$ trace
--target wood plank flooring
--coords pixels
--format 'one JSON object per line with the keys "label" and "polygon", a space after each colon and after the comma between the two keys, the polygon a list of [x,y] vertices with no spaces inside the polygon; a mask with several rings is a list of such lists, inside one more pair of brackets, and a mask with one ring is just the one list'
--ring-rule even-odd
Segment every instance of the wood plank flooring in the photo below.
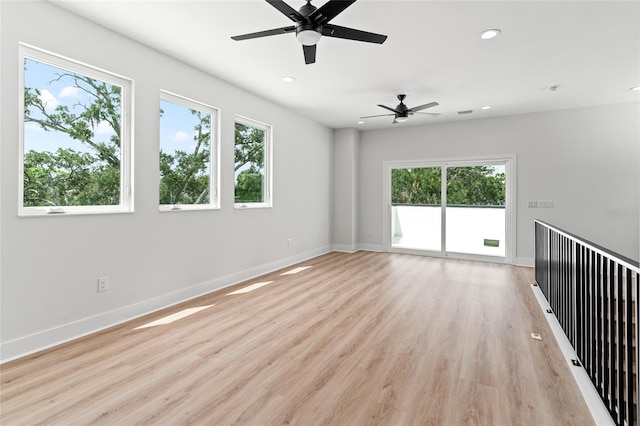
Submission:
{"label": "wood plank flooring", "polygon": [[[499,425],[586,425],[594,424],[531,290],[533,270],[511,266],[384,253],[358,252],[354,254],[331,253],[81,339],[1,366],[0,417],[1,425],[103,424],[328,425],[453,425],[466,424]],[[184,309],[213,305],[174,323],[143,328],[136,328]],[[271,281],[251,292],[228,295],[236,289]],[[309,267],[294,274],[280,275],[297,267]],[[531,332],[541,333],[543,341],[531,340]]]}

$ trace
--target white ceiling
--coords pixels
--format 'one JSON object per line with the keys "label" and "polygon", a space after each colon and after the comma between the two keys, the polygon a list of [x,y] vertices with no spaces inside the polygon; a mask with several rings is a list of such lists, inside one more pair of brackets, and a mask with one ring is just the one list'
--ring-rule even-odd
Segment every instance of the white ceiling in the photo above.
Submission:
{"label": "white ceiling", "polygon": [[[357,125],[360,116],[386,113],[377,103],[395,107],[398,93],[407,93],[406,104],[410,107],[436,101],[441,105],[427,111],[443,114],[438,118],[416,114],[400,126],[468,119],[640,100],[640,92],[628,89],[640,85],[640,1],[397,1],[359,0],[332,20],[332,24],[388,35],[383,45],[323,37],[318,44],[316,64],[305,65],[301,47],[292,33],[244,41],[232,41],[231,36],[291,25],[291,21],[266,2],[261,0],[139,1],[96,0],[92,1],[53,1],[59,6],[311,118],[332,128],[354,127],[364,129],[391,127],[392,117],[371,118]],[[480,40],[479,33],[488,28],[501,28],[502,36],[492,40]],[[288,4],[298,10],[305,2],[300,0],[288,0]],[[296,77],[293,83],[282,82],[283,75]],[[459,116],[457,111],[473,109],[473,114]],[[316,0],[311,3],[320,8],[326,0]],[[554,85],[562,85],[555,93],[546,89]],[[489,110],[479,109],[486,105],[492,106]]]}

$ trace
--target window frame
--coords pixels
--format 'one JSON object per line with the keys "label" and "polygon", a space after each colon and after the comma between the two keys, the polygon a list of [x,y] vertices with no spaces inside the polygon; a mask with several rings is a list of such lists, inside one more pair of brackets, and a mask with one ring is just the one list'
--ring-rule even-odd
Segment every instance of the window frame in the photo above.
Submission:
{"label": "window frame", "polygon": [[264,154],[264,181],[263,185],[264,191],[264,200],[261,202],[235,203],[235,188],[236,182],[235,169],[233,178],[234,188],[234,209],[248,209],[273,208],[272,195],[273,143],[273,126],[268,124],[236,114],[234,122],[234,166],[235,164],[235,125],[238,123],[257,128],[265,131]]}
{"label": "window frame", "polygon": [[[205,204],[160,204],[158,199],[159,212],[172,212],[202,210],[220,210],[220,122],[221,110],[208,104],[165,90],[160,90],[159,108],[163,100],[186,108],[198,110],[211,115],[209,167],[209,203]],[[158,138],[158,168],[160,165],[160,138]],[[161,118],[159,118],[158,128],[160,131],[161,125]],[[158,196],[159,198],[160,181],[158,179]]]}
{"label": "window frame", "polygon": [[[19,142],[18,157],[18,217],[33,217],[123,213],[134,213],[133,162],[133,146],[134,142],[133,131],[133,105],[134,81],[121,75],[21,42],[18,47],[19,57],[19,95],[18,138]],[[121,88],[120,110],[121,120],[120,161],[120,202],[116,205],[56,206],[24,206],[24,159],[25,151],[24,116],[25,58],[41,63],[98,80]]]}

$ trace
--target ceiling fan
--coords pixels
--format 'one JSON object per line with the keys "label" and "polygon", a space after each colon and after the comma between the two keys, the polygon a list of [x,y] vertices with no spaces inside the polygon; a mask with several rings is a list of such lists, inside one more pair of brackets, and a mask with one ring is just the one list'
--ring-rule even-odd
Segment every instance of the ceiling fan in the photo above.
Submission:
{"label": "ceiling fan", "polygon": [[346,39],[381,44],[386,40],[387,36],[334,25],[328,23],[357,0],[330,0],[318,9],[312,5],[310,0],[297,11],[281,0],[265,0],[283,14],[293,21],[295,25],[230,37],[237,41],[288,33],[295,32],[298,40],[302,45],[306,65],[316,62],[316,44],[322,36]]}
{"label": "ceiling fan", "polygon": [[441,116],[437,113],[418,112],[428,108],[434,107],[440,105],[436,102],[433,102],[411,108],[408,108],[403,102],[406,97],[406,94],[400,94],[396,96],[400,102],[395,108],[393,108],[379,104],[378,106],[393,112],[393,114],[388,114],[376,115],[361,117],[359,118],[369,118],[387,116],[394,116],[393,124],[399,123],[407,121],[408,117],[416,113],[425,114],[435,116]]}

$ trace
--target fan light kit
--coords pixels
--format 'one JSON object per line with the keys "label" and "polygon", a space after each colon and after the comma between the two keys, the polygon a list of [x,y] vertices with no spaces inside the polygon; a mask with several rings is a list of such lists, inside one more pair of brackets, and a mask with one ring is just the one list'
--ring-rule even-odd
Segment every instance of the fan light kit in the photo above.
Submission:
{"label": "fan light kit", "polygon": [[406,94],[400,94],[396,96],[400,102],[395,108],[393,108],[379,104],[378,106],[393,112],[393,114],[388,114],[368,116],[360,117],[361,118],[369,118],[387,116],[394,116],[393,124],[405,122],[407,121],[409,116],[415,113],[424,114],[435,116],[441,115],[437,113],[433,113],[419,112],[422,110],[440,105],[436,102],[433,102],[415,107],[409,109],[403,102],[406,97]]}
{"label": "fan light kit", "polygon": [[296,37],[299,42],[304,46],[313,46],[317,44],[321,37],[321,34],[315,30],[311,29],[303,30],[297,33]]}
{"label": "fan light kit", "polygon": [[492,39],[500,35],[502,30],[498,29],[489,29],[484,31],[483,31],[480,36],[481,38],[485,40]]}
{"label": "fan light kit", "polygon": [[319,8],[312,5],[310,0],[297,11],[281,0],[267,0],[268,3],[292,21],[295,25],[230,37],[234,40],[239,41],[262,37],[295,32],[297,40],[301,43],[306,64],[316,63],[316,45],[322,36],[346,39],[365,42],[381,44],[386,40],[387,36],[335,25],[328,23],[357,0],[330,0]]}

